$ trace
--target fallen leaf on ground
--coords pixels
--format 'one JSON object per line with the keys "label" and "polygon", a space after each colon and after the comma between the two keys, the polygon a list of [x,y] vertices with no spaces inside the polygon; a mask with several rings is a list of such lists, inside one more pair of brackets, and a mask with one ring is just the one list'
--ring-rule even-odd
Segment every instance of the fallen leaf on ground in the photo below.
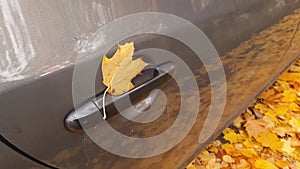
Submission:
{"label": "fallen leaf on ground", "polygon": [[275,165],[268,161],[263,159],[258,159],[255,163],[255,167],[259,169],[277,169],[279,168],[275,166]]}
{"label": "fallen leaf on ground", "polygon": [[[225,129],[220,137],[218,144],[213,143],[206,147],[205,152],[209,155],[209,159],[205,159],[206,163],[203,162],[201,156],[197,157],[200,165],[196,165],[196,169],[219,167],[223,169],[253,169],[275,169],[279,168],[288,169],[300,169],[300,79],[300,59],[293,65],[268,89],[246,110],[236,120],[230,127]],[[287,26],[291,30],[296,29],[295,25],[299,23],[300,17],[300,9],[285,19],[287,25],[283,29],[278,27],[273,31],[283,31],[286,35],[286,39],[281,41],[286,43],[293,31],[286,31]],[[268,41],[263,40],[264,44],[268,44],[271,39],[275,41],[285,37],[271,35]],[[295,47],[300,45],[300,30],[295,36],[297,43],[293,44]],[[269,51],[277,50],[278,45]],[[298,55],[300,55],[300,51],[297,47]],[[250,55],[252,51],[246,53]]]}

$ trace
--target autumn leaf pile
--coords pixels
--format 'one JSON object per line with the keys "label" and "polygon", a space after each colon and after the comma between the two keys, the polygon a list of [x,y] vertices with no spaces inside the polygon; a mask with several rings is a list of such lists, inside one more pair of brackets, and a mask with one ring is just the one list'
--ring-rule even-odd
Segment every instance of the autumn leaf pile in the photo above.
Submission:
{"label": "autumn leaf pile", "polygon": [[[256,100],[250,107],[246,110],[227,128],[223,132],[216,140],[206,147],[186,168],[189,169],[271,169],[300,169],[300,59],[279,77],[275,83],[260,96]],[[274,59],[284,56],[288,53],[295,56],[299,55],[299,39],[300,11],[299,9],[293,14],[285,17],[281,23],[276,25],[254,37],[254,42],[258,39],[263,43],[269,44],[266,53],[259,52],[262,54],[275,54]],[[264,37],[264,32],[275,30],[281,32],[275,36],[269,36],[274,39],[258,38],[260,35]],[[274,43],[278,40],[281,44],[287,44],[286,50],[284,50]],[[285,33],[286,29],[290,29],[289,34]],[[271,52],[271,51],[280,50],[277,52]],[[252,42],[251,39],[248,43]]]}
{"label": "autumn leaf pile", "polygon": [[279,168],[290,169],[300,169],[300,59],[295,64],[290,67],[289,71],[285,72],[273,85],[260,96],[254,104],[250,107],[239,117],[238,117],[230,127],[225,129],[220,137],[212,143],[195,159],[187,166],[187,169],[200,169],[205,168],[224,169],[239,168],[248,169],[252,168],[263,169],[275,169]]}

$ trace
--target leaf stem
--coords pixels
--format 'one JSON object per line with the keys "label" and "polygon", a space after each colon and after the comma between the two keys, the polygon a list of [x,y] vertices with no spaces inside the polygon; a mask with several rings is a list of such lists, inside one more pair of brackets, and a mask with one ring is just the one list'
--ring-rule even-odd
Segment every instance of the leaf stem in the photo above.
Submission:
{"label": "leaf stem", "polygon": [[102,101],[103,113],[103,119],[105,120],[107,117],[105,107],[105,97],[110,87],[109,85],[106,90],[104,92]]}

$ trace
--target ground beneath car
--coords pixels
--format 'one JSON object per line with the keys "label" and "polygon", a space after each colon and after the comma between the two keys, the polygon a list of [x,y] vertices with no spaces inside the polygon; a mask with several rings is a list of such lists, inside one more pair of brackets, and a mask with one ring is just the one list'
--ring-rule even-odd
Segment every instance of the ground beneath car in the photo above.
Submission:
{"label": "ground beneath car", "polygon": [[[275,169],[280,168],[289,169],[296,169],[300,168],[300,59],[293,65],[268,89],[240,116],[229,127],[224,130],[222,135],[220,136],[204,150],[185,168],[190,169],[200,169],[205,168],[222,169],[241,168],[246,169],[250,168],[267,169]],[[286,30],[292,28],[291,24],[294,24],[300,20],[300,13],[296,11],[294,14],[285,18],[286,23],[279,26]],[[294,34],[292,38],[300,38],[300,31],[298,29],[293,29]],[[300,41],[291,41],[290,46],[300,46]],[[290,33],[287,39],[291,38]],[[285,36],[284,31],[281,36]],[[258,36],[254,37],[259,40]],[[289,51],[281,51],[285,53]]]}

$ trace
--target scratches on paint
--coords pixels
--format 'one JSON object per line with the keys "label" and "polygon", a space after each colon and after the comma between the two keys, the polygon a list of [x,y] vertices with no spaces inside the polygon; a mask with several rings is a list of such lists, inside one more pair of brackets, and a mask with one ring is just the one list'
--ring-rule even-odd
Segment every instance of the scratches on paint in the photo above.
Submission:
{"label": "scratches on paint", "polygon": [[269,8],[268,12],[270,13],[274,12],[279,9],[284,7],[285,5],[286,7],[286,1],[284,0],[276,0],[274,1],[275,5],[276,6],[274,6],[270,8]]}
{"label": "scratches on paint", "polygon": [[0,82],[5,81],[16,80],[22,78],[22,74],[26,69],[30,62],[35,56],[35,51],[32,44],[31,38],[29,34],[25,20],[18,0],[0,0],[0,8],[3,19],[3,27],[0,28],[0,43],[4,44],[0,49],[2,52],[2,57],[0,57]]}

